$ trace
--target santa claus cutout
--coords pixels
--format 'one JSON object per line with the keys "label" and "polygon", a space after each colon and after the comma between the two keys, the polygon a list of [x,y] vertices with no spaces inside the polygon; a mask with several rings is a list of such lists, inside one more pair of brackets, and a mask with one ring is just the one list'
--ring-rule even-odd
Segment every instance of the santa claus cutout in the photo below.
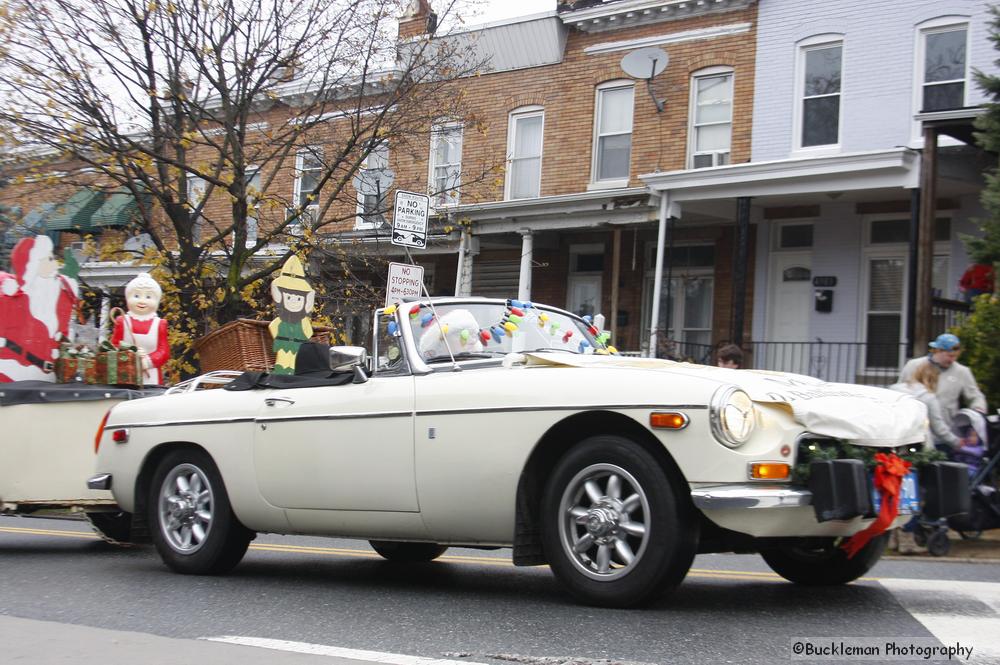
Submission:
{"label": "santa claus cutout", "polygon": [[146,272],[138,275],[126,285],[125,290],[128,312],[115,320],[111,342],[116,346],[135,346],[138,350],[143,368],[143,385],[163,385],[162,367],[170,357],[170,351],[167,333],[167,322],[156,314],[162,294],[162,290],[158,283]]}
{"label": "santa claus cutout", "polygon": [[22,238],[11,253],[11,273],[0,272],[0,382],[27,380],[55,381],[54,362],[58,356],[60,344],[69,340],[71,316],[78,297],[78,287],[75,275],[66,269],[60,272],[59,265],[53,255],[53,244],[49,236],[42,235],[31,238]]}

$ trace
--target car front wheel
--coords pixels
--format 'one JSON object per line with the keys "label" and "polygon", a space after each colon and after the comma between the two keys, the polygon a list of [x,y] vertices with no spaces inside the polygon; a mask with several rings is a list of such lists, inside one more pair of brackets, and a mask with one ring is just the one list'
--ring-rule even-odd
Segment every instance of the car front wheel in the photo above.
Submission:
{"label": "car front wheel", "polygon": [[210,456],[199,450],[178,450],[170,453],[158,464],[150,489],[149,516],[154,544],[166,565],[177,572],[188,574],[223,574],[235,567],[243,557],[254,535],[239,522],[233,513],[220,473]]}
{"label": "car front wheel", "polygon": [[385,541],[372,540],[368,542],[377,553],[388,561],[406,563],[430,562],[440,556],[449,548],[445,546],[432,543]]}
{"label": "car front wheel", "polygon": [[761,550],[761,555],[770,568],[785,579],[798,584],[810,586],[826,586],[846,584],[857,579],[866,573],[878,562],[886,548],[890,533],[886,533],[871,540],[850,559],[832,538],[819,541],[805,541],[801,544]]}
{"label": "car front wheel", "polygon": [[697,524],[658,461],[646,450],[624,437],[602,435],[589,438],[571,449],[557,464],[543,496],[542,536],[546,557],[556,577],[572,594],[585,603],[608,607],[632,607],[652,600],[681,582],[691,565],[697,545]]}

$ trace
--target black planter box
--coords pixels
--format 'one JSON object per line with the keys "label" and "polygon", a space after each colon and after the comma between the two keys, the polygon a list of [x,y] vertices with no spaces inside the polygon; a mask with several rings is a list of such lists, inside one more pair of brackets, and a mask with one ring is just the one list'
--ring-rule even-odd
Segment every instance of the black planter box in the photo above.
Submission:
{"label": "black planter box", "polygon": [[816,517],[819,522],[848,519],[872,513],[872,507],[867,472],[861,460],[837,460],[815,461],[810,464],[810,474],[808,486],[813,496],[813,505]]}
{"label": "black planter box", "polygon": [[919,469],[919,477],[923,502],[922,511],[923,517],[931,520],[968,513],[971,508],[971,496],[967,465],[953,462],[934,462]]}

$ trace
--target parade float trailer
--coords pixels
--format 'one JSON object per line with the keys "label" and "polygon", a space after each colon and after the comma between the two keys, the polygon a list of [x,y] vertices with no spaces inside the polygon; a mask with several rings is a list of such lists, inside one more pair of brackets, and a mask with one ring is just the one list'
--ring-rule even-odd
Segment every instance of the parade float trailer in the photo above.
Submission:
{"label": "parade float trailer", "polygon": [[19,381],[0,385],[0,450],[3,462],[0,466],[0,515],[64,515],[85,514],[99,534],[110,541],[125,542],[130,540],[131,516],[121,511],[110,491],[88,489],[86,482],[95,467],[95,434],[112,406],[122,401],[160,393],[158,388],[138,390],[103,385],[57,384],[41,381]]}

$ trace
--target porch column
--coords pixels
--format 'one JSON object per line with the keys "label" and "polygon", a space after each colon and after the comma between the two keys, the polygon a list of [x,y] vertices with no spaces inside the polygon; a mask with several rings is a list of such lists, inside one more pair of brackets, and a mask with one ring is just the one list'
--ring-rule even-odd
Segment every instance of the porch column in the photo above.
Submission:
{"label": "porch column", "polygon": [[913,188],[910,194],[910,238],[908,252],[907,290],[906,315],[906,357],[911,357],[915,355],[914,343],[915,339],[916,306],[918,251],[918,240],[920,236],[920,224],[921,192],[920,188]]}
{"label": "porch column", "polygon": [[615,228],[613,232],[612,251],[613,252],[612,261],[611,309],[609,327],[612,343],[617,345],[617,314],[619,306],[620,255],[621,249],[621,236],[622,232],[620,228]]}
{"label": "porch column", "polygon": [[111,328],[110,321],[110,296],[106,291],[102,291],[101,305],[98,323],[98,345],[107,339],[107,330]]}
{"label": "porch column", "polygon": [[528,229],[521,229],[520,232],[522,236],[522,249],[519,280],[518,295],[518,300],[525,301],[530,301],[531,297],[532,283],[531,285],[532,269],[533,239],[532,231]]}
{"label": "porch column", "polygon": [[656,354],[662,277],[663,273],[663,262],[665,251],[665,244],[669,197],[668,192],[664,191],[660,193],[660,205],[655,267],[650,326],[649,340],[647,352],[647,357],[655,358]]}
{"label": "porch column", "polygon": [[934,127],[925,125],[923,129],[924,146],[921,155],[919,228],[917,254],[917,268],[914,334],[914,349],[917,354],[923,352],[935,333],[931,330],[932,316],[932,307],[931,294],[932,286],[934,221],[936,216],[936,192],[937,144],[938,130]]}
{"label": "porch column", "polygon": [[750,206],[751,197],[737,197],[737,206],[735,244],[732,293],[733,305],[733,317],[730,337],[735,345],[742,346],[745,326],[745,310],[748,257]]}
{"label": "porch column", "polygon": [[462,240],[460,244],[459,269],[457,270],[455,296],[466,296],[471,295],[474,257],[478,252],[478,239],[473,236],[470,230],[463,230]]}
{"label": "porch column", "polygon": [[460,226],[460,240],[458,249],[456,271],[456,278],[454,290],[454,295],[458,296],[462,295],[463,278],[465,266],[465,259],[467,240],[467,232],[464,228]]}

